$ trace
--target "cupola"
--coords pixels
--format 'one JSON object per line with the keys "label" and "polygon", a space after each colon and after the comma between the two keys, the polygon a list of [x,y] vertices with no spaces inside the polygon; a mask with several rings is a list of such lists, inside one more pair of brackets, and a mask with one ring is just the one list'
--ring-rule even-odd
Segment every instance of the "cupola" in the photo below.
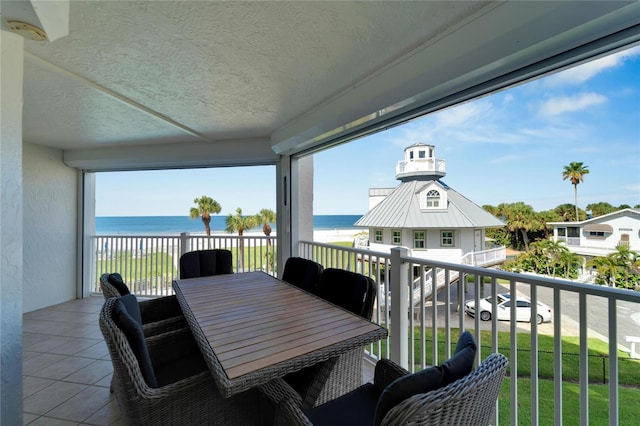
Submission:
{"label": "cupola", "polygon": [[404,160],[398,162],[396,169],[396,179],[403,181],[418,180],[436,180],[445,176],[445,161],[440,159],[435,158],[435,146],[421,143],[416,143],[404,149]]}

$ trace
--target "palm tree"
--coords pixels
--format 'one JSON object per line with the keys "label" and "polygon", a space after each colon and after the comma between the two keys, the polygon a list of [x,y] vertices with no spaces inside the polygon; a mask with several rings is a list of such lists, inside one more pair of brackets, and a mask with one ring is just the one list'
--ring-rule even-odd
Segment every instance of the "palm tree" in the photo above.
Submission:
{"label": "palm tree", "polygon": [[557,206],[552,210],[560,220],[564,222],[572,221],[573,220],[578,221],[580,217],[574,217],[575,213],[575,205],[569,203],[565,203]]}
{"label": "palm tree", "polygon": [[[260,222],[260,218],[258,215],[248,216],[242,216],[242,208],[236,208],[236,215],[229,214],[226,220],[226,231],[230,233],[237,232],[240,237],[242,237],[245,230],[256,227]],[[243,238],[239,238],[238,247],[238,261],[239,269],[242,270],[243,268],[244,246],[244,242]]]}
{"label": "palm tree", "polygon": [[201,216],[203,223],[205,227],[206,235],[210,237],[210,224],[211,218],[210,214],[213,213],[217,214],[221,212],[221,207],[219,203],[215,200],[210,197],[202,195],[202,197],[193,199],[197,207],[192,207],[190,210],[190,218],[195,219]]}
{"label": "palm tree", "polygon": [[237,208],[235,215],[231,214],[227,217],[226,222],[226,231],[230,233],[238,232],[239,236],[242,236],[245,230],[256,227],[259,223],[259,219],[258,216],[242,216],[242,208]]}
{"label": "palm tree", "polygon": [[271,223],[276,221],[276,213],[269,209],[262,209],[258,215],[260,218],[260,220],[263,224],[263,232],[266,236],[270,236],[272,230],[270,224]]}
{"label": "palm tree", "polygon": [[596,257],[587,262],[587,266],[594,267],[597,269],[600,280],[606,284],[611,287],[615,287],[616,277],[619,270],[619,267],[616,261],[612,257],[606,256],[608,257]]}
{"label": "palm tree", "polygon": [[565,166],[562,174],[563,180],[569,179],[571,183],[574,187],[575,205],[575,210],[576,220],[579,220],[578,208],[577,191],[577,185],[583,181],[585,175],[589,173],[588,166],[584,166],[582,162],[572,162],[567,166]]}
{"label": "palm tree", "polygon": [[583,265],[584,261],[583,257],[575,253],[571,252],[568,249],[560,254],[559,261],[560,265],[564,268],[565,272],[565,278],[568,279],[572,270],[577,270]]}
{"label": "palm tree", "polygon": [[528,232],[541,230],[542,224],[537,214],[530,205],[528,205],[522,202],[517,202],[515,203],[502,203],[497,206],[498,213],[503,216],[506,221],[506,225],[508,230],[513,233],[517,241],[517,234],[520,233],[526,250],[527,252],[529,249],[529,243]]}

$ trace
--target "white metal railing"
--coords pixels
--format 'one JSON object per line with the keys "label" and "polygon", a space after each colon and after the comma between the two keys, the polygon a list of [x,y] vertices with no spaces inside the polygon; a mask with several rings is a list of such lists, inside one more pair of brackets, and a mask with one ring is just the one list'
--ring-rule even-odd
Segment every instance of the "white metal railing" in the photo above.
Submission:
{"label": "white metal railing", "polygon": [[235,272],[261,270],[274,275],[276,268],[276,238],[271,236],[214,235],[209,237],[184,233],[177,236],[130,236],[116,235],[94,236],[90,238],[91,250],[91,278],[90,287],[93,292],[100,292],[99,277],[104,273],[119,272],[133,292],[140,296],[156,296],[173,294],[172,281],[179,277],[179,259],[182,254],[189,251],[208,249],[229,249],[232,253]]}
{"label": "white metal railing", "polygon": [[428,158],[422,159],[416,159],[409,161],[398,161],[396,168],[396,175],[413,172],[437,172],[444,173],[446,170],[446,164],[445,160],[440,159]]}
{"label": "white metal railing", "polygon": [[506,246],[500,246],[493,248],[477,252],[472,252],[465,254],[462,258],[460,263],[467,265],[476,266],[485,266],[498,264],[504,262],[506,259]]}
{"label": "white metal railing", "polygon": [[[541,383],[548,392],[553,392],[553,415],[555,424],[562,424],[565,407],[573,406],[570,412],[579,412],[579,424],[586,425],[593,422],[590,415],[590,395],[608,393],[608,413],[595,413],[599,419],[607,418],[610,425],[633,423],[636,419],[620,418],[619,395],[619,363],[639,362],[619,352],[623,334],[619,329],[633,323],[631,314],[640,312],[640,293],[552,278],[519,274],[497,270],[409,257],[407,249],[395,248],[389,254],[312,242],[299,242],[299,254],[329,267],[337,267],[368,275],[379,283],[378,301],[373,320],[390,329],[390,337],[367,348],[369,356],[390,358],[413,371],[441,363],[452,354],[455,341],[451,335],[466,329],[472,331],[478,344],[477,364],[491,352],[503,352],[509,359],[510,379],[504,385],[509,394],[506,411],[493,423],[516,424],[524,423],[539,424]],[[498,321],[494,314],[489,321],[481,321],[479,314],[472,318],[466,316],[463,306],[470,299],[479,307],[480,299],[502,292],[529,296],[532,303],[532,318],[537,318],[538,302],[542,299],[553,308],[551,324],[517,323],[515,310],[511,310],[510,322]],[[577,358],[578,377],[569,381],[577,382],[577,401],[563,388],[569,384],[563,380],[563,359],[570,356]],[[607,355],[589,356],[590,344],[588,338],[597,334],[608,348]],[[596,373],[592,364],[601,362],[605,390],[593,390]],[[439,276],[444,276],[444,284],[434,298],[427,281],[437,282]],[[528,401],[530,419],[519,419],[519,405]],[[552,350],[548,351],[540,346],[540,339],[552,341]],[[409,303],[416,298],[416,287],[424,303]],[[491,306],[494,313],[498,309],[494,297]],[[562,340],[573,334],[575,343]],[[520,348],[521,342],[527,342],[528,349]],[[596,326],[604,328],[598,333],[593,330]]]}
{"label": "white metal railing", "polygon": [[[373,278],[378,284],[378,295],[372,320],[384,327],[389,328],[390,324],[390,309],[379,308],[391,305],[391,294],[386,290],[390,281],[390,267],[391,258],[389,253],[383,253],[316,242],[300,242],[298,248],[298,256],[313,260],[321,264],[326,268],[338,268],[360,273]],[[367,352],[372,356],[390,357],[390,346],[386,342],[376,342],[368,347]]]}

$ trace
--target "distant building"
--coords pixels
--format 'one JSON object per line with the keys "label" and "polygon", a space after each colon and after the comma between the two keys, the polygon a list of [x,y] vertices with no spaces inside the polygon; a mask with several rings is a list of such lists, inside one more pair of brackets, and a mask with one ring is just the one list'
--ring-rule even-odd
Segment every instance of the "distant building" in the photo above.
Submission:
{"label": "distant building", "polygon": [[505,247],[487,247],[485,233],[486,228],[504,227],[504,223],[441,181],[445,174],[445,161],[435,158],[435,146],[418,143],[405,148],[404,159],[396,165],[396,178],[402,182],[395,188],[370,188],[369,193],[369,212],[356,222],[355,226],[368,228],[369,232],[368,246],[371,251],[389,252],[392,247],[403,246],[408,248],[412,257],[476,265],[487,265],[505,260]]}
{"label": "distant building", "polygon": [[554,227],[553,237],[555,241],[564,242],[569,250],[574,253],[587,257],[606,256],[615,251],[617,246],[624,245],[635,251],[640,253],[640,209],[628,208],[583,221],[573,222],[547,222]]}

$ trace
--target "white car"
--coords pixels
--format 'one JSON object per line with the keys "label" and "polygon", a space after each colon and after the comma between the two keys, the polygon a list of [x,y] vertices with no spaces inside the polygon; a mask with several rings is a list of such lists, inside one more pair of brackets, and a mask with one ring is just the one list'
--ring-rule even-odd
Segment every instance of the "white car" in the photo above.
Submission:
{"label": "white car", "polygon": [[[509,293],[496,295],[497,309],[497,320],[511,320],[511,311],[512,301]],[[531,302],[528,298],[522,297],[516,297],[516,320],[519,321],[531,322]],[[484,321],[489,321],[492,317],[492,297],[488,297],[480,299],[479,310],[480,319]],[[552,316],[550,307],[538,301],[537,312],[537,323],[547,322],[551,321]],[[475,301],[472,300],[465,303],[465,313],[474,317],[476,312],[475,305]]]}

